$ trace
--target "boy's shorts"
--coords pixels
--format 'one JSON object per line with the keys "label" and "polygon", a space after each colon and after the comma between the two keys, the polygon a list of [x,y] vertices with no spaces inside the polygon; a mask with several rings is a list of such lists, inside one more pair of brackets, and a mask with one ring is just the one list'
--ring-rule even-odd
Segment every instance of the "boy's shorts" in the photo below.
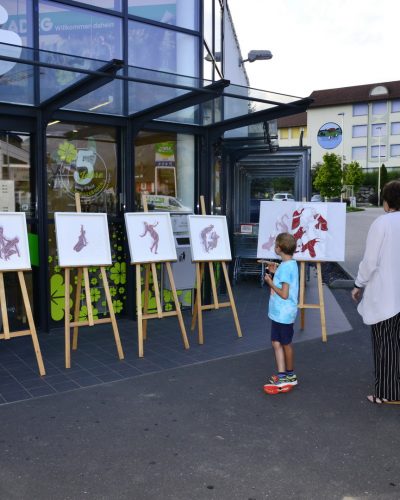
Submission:
{"label": "boy's shorts", "polygon": [[276,322],[273,320],[271,320],[271,341],[278,341],[283,345],[287,345],[291,343],[293,338],[294,332],[294,324],[285,324]]}

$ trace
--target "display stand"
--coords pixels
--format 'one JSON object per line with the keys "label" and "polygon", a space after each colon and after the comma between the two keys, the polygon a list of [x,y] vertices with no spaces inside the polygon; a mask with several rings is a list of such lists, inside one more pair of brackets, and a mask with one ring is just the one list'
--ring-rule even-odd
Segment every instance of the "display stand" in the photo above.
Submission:
{"label": "display stand", "polygon": [[[89,273],[88,267],[79,267],[78,270],[74,312],[74,319],[71,323],[69,315],[70,305],[70,297],[69,293],[70,283],[70,274],[71,268],[65,267],[65,364],[66,368],[71,368],[71,362],[70,328],[73,327],[73,335],[72,350],[77,350],[78,342],[78,328],[84,326],[93,326],[97,324],[111,323],[112,327],[118,354],[120,360],[124,359],[124,355],[121,343],[107,278],[105,266],[100,266],[106,299],[110,314],[110,318],[94,319],[93,314],[93,309],[91,301]],[[82,286],[82,277],[83,275],[86,302],[88,317],[88,321],[79,321],[80,298]],[[80,194],[76,193],[75,198],[77,212],[81,212]]]}
{"label": "display stand", "polygon": [[[227,307],[231,307],[237,332],[238,337],[242,337],[242,334],[235,303],[229,278],[226,262],[224,261],[217,262],[213,261],[206,262],[196,262],[196,297],[191,326],[192,332],[195,328],[198,320],[198,344],[204,344],[203,322],[202,311],[222,308]],[[229,298],[229,302],[219,302],[214,272],[214,263],[220,263],[223,271],[227,291]],[[212,292],[213,302],[212,304],[203,305],[201,301],[201,292],[206,264],[208,264]],[[202,215],[206,215],[204,196],[200,196],[200,203]]]}
{"label": "display stand", "polygon": [[[177,316],[178,318],[182,338],[185,349],[189,349],[189,344],[184,323],[180,304],[176,290],[175,284],[170,261],[159,262],[165,265],[166,267],[175,305],[175,311],[163,311],[161,303],[161,299],[160,288],[157,275],[156,262],[145,263],[144,297],[143,308],[142,304],[141,263],[135,263],[136,273],[136,290],[138,333],[138,357],[144,357],[144,341],[147,337],[147,320],[154,319],[160,319],[172,316]],[[148,303],[150,279],[150,271],[151,271],[157,308],[157,313],[148,313]],[[144,195],[142,201],[144,212],[148,211],[147,201]]]}
{"label": "display stand", "polygon": [[306,276],[306,272],[305,268],[306,262],[301,260],[300,265],[300,279],[299,302],[298,307],[300,310],[300,327],[302,331],[305,326],[305,309],[320,309],[321,327],[322,342],[327,342],[326,320],[322,278],[321,262],[315,262],[317,271],[318,294],[319,302],[316,304],[306,304],[305,301]]}
{"label": "display stand", "polygon": [[17,272],[24,304],[26,312],[29,329],[25,330],[11,332],[9,328],[9,324],[7,306],[4,282],[4,272],[0,272],[0,301],[1,315],[3,327],[3,331],[0,335],[0,339],[7,340],[12,338],[30,335],[32,339],[40,375],[43,376],[46,374],[39,344],[29,299],[23,271],[19,270],[11,271],[13,270],[7,270],[7,272]]}

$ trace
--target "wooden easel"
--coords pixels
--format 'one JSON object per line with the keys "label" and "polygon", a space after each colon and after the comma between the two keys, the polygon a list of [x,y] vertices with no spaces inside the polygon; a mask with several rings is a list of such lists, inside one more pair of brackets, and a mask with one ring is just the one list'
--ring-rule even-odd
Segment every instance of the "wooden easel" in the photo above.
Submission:
{"label": "wooden easel", "polygon": [[[79,267],[78,270],[74,312],[74,319],[71,323],[69,315],[70,305],[70,297],[69,293],[70,283],[70,274],[71,268],[65,267],[65,364],[66,368],[71,368],[71,362],[70,328],[73,327],[73,336],[72,349],[76,351],[78,343],[78,329],[82,326],[93,326],[97,324],[111,323],[113,331],[119,359],[124,359],[124,355],[121,343],[110,292],[106,273],[105,266],[100,266],[106,299],[110,314],[110,318],[94,319],[93,314],[93,310],[91,300],[89,274],[88,267]],[[84,279],[84,284],[86,303],[88,314],[88,321],[79,321],[80,298],[82,286],[82,275]],[[77,212],[81,212],[80,194],[76,193],[75,198]]]}
{"label": "wooden easel", "polygon": [[[145,263],[144,302],[142,312],[142,296],[141,273],[141,263],[135,264],[136,272],[136,288],[137,310],[138,334],[138,356],[143,358],[144,352],[144,341],[147,337],[147,320],[152,319],[160,319],[171,316],[177,316],[185,349],[189,349],[189,345],[180,305],[177,293],[171,266],[170,261],[160,262],[166,266],[175,306],[175,311],[163,311],[161,303],[161,296],[157,274],[156,263],[154,262]],[[148,304],[150,275],[151,270],[156,301],[157,309],[157,313],[148,313]],[[142,201],[144,212],[148,211],[146,196],[142,196]]]}
{"label": "wooden easel", "polygon": [[3,327],[3,333],[0,333],[0,339],[7,340],[15,337],[19,337],[29,335],[31,336],[39,370],[40,375],[43,376],[46,374],[39,344],[36,331],[29,299],[25,281],[23,270],[9,271],[6,272],[17,272],[27,317],[29,329],[25,330],[10,332],[9,325],[7,307],[4,283],[4,279],[3,272],[0,272],[0,304]]}
{"label": "wooden easel", "polygon": [[320,309],[321,327],[322,341],[327,343],[326,321],[325,308],[323,290],[322,279],[321,262],[315,262],[317,271],[318,295],[319,303],[315,304],[305,304],[305,286],[306,282],[305,275],[306,275],[305,268],[306,262],[301,260],[300,265],[300,279],[299,302],[298,307],[300,310],[300,326],[303,331],[305,324],[305,309]]}
{"label": "wooden easel", "polygon": [[[229,300],[228,302],[219,302],[214,272],[214,261],[209,261],[207,262],[196,262],[196,297],[191,326],[192,332],[195,328],[197,319],[198,319],[198,344],[204,344],[202,311],[205,310],[217,309],[225,307],[231,307],[238,336],[242,338],[242,334],[235,303],[229,278],[226,262],[222,260],[220,263],[222,267]],[[208,264],[213,298],[213,303],[208,305],[202,305],[201,300],[201,292],[205,269],[205,264]],[[204,196],[200,196],[200,203],[202,215],[206,215]]]}

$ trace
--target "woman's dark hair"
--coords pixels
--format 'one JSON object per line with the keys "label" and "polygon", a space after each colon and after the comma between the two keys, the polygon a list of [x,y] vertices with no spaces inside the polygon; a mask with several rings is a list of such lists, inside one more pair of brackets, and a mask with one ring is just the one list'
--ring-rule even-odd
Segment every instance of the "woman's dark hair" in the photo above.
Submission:
{"label": "woman's dark hair", "polygon": [[277,235],[275,242],[286,255],[293,255],[296,249],[296,241],[292,234],[286,233],[281,233]]}
{"label": "woman's dark hair", "polygon": [[385,184],[382,191],[382,199],[388,203],[389,209],[400,210],[400,180],[394,180]]}

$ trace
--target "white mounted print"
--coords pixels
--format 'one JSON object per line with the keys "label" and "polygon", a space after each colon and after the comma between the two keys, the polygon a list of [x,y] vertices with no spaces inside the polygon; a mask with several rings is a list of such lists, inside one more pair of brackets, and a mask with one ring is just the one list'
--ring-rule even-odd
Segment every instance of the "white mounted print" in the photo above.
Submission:
{"label": "white mounted print", "polygon": [[26,221],[25,212],[0,212],[0,272],[11,270],[30,270],[31,268]]}
{"label": "white mounted print", "polygon": [[191,244],[192,258],[193,262],[202,261],[228,261],[232,260],[226,217],[224,216],[206,215],[188,215]]}
{"label": "white mounted print", "polygon": [[81,213],[55,212],[55,222],[57,246],[59,265],[65,267],[108,266],[112,264],[110,244],[107,218],[107,214],[103,213]]}
{"label": "white mounted print", "polygon": [[169,213],[165,212],[136,212],[134,213],[125,213],[125,221],[131,260],[132,264],[175,261],[177,260],[176,248],[174,242],[172,227]]}
{"label": "white mounted print", "polygon": [[301,261],[344,261],[345,251],[346,203],[324,203],[279,202],[261,201],[260,206],[260,213],[257,258],[262,259],[275,259],[279,258],[274,250],[276,236],[280,233],[287,232],[293,235],[297,243],[294,259]]}

